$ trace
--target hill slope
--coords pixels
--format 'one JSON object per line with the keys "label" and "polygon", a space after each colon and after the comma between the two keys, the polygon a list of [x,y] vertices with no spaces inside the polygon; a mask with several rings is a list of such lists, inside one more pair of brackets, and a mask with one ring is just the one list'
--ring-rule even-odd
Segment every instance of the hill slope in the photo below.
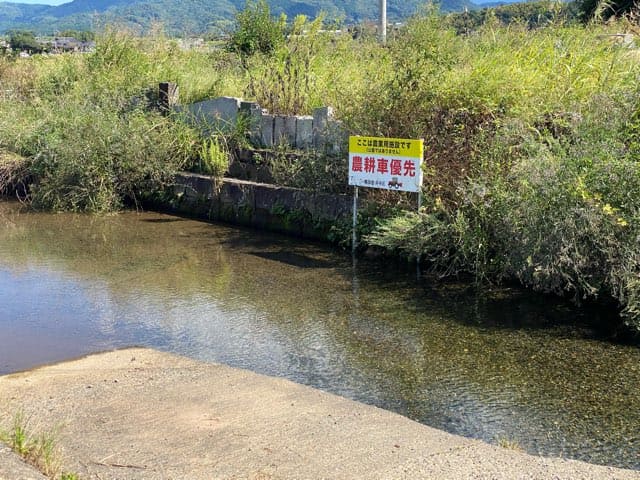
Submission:
{"label": "hill slope", "polygon": [[[235,12],[244,8],[245,0],[76,0],[59,6],[53,6],[0,2],[0,32],[18,28],[32,30],[40,34],[48,34],[67,29],[95,29],[110,23],[126,25],[140,31],[147,30],[153,23],[162,23],[169,34],[198,34],[223,28],[232,22]],[[376,19],[378,12],[378,3],[370,0],[270,0],[270,5],[275,14],[284,13],[291,17],[300,14],[314,17],[321,11],[325,11],[330,19],[342,19],[350,23]],[[425,4],[425,0],[388,0],[388,21],[397,21],[409,17]],[[443,0],[441,7],[442,11],[455,11],[474,7],[470,0]]]}

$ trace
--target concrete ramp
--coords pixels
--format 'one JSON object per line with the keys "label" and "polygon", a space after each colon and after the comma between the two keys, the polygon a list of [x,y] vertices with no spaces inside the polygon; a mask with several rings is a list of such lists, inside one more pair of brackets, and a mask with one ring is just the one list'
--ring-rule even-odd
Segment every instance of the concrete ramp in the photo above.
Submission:
{"label": "concrete ramp", "polygon": [[536,457],[456,436],[421,425],[399,415],[355,402],[290,382],[220,365],[201,363],[181,357],[146,349],[128,349],[96,355],[23,373],[0,377],[0,421],[10,422],[15,412],[21,410],[39,430],[57,430],[60,444],[64,451],[64,471],[77,473],[83,479],[396,479],[640,479],[640,472],[591,465],[582,462]]}

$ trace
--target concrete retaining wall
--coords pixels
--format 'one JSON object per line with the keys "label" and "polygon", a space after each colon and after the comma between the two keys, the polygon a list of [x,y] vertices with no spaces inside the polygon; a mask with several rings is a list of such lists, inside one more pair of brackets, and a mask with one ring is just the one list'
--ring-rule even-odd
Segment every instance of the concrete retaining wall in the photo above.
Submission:
{"label": "concrete retaining wall", "polygon": [[212,177],[196,174],[185,173],[177,176],[173,190],[174,199],[171,203],[171,209],[176,212],[210,220],[222,221],[309,238],[327,240],[333,226],[343,222],[347,225],[351,218],[352,198],[346,195],[325,194],[305,191],[297,189],[233,179],[224,179],[220,184]]}
{"label": "concrete retaining wall", "polygon": [[[186,173],[177,176],[173,190],[173,198],[156,206],[203,219],[222,221],[316,239],[330,239],[332,229],[341,224],[349,225],[351,220],[352,198],[346,195],[318,193],[252,181],[273,182],[271,175],[264,162],[255,162],[253,150],[235,152],[228,174],[245,180],[226,178],[220,181],[205,175]],[[267,149],[259,151],[261,156],[268,156],[272,147],[285,144],[297,150],[318,150],[328,154],[346,151],[348,138],[340,123],[334,119],[332,107],[315,108],[312,116],[288,116],[274,115],[261,108],[259,104],[232,97],[221,97],[186,105],[178,105],[178,87],[174,84],[165,83],[160,86],[161,110],[173,113],[201,130],[204,136],[234,132],[240,119],[247,122],[248,137],[253,146]]]}

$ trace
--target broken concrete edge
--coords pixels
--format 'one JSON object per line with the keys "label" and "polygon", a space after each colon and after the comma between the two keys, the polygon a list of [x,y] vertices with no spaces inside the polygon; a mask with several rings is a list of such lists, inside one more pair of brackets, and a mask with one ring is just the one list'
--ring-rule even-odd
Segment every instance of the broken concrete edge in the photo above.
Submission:
{"label": "broken concrete edge", "polygon": [[4,444],[0,441],[0,480],[48,480],[48,478],[34,467],[28,463],[8,446]]}
{"label": "broken concrete edge", "polygon": [[127,346],[114,348],[109,348],[104,350],[71,356],[62,360],[56,360],[35,365],[31,367],[10,372],[11,373],[0,374],[0,379],[7,378],[17,377],[50,367],[76,362],[96,356],[99,356],[111,353],[141,350],[146,350],[159,352],[161,351],[138,345]]}

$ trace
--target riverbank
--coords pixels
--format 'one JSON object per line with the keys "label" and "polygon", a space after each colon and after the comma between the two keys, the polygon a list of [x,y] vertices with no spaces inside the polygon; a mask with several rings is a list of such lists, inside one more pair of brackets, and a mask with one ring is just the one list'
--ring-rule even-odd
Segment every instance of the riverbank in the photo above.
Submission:
{"label": "riverbank", "polygon": [[[216,364],[206,364],[158,351],[137,348],[103,353],[26,372],[0,377],[0,419],[5,423],[20,409],[37,431],[58,431],[58,441],[64,452],[63,468],[85,479],[225,478],[230,479],[370,478],[509,479],[640,479],[640,472],[593,465],[577,461],[533,456],[453,435],[419,424],[399,415],[290,382]],[[23,478],[4,462],[0,467],[0,478],[12,479]]]}
{"label": "riverbank", "polygon": [[[1,76],[5,89],[0,138],[8,160],[0,171],[0,190],[29,192],[25,201],[44,211],[110,212],[160,195],[192,215],[190,191],[174,184],[177,172],[188,171],[239,177],[235,186],[222,186],[222,200],[200,195],[197,208],[209,217],[328,239],[348,247],[351,241],[350,219],[319,215],[316,205],[331,207],[326,195],[349,194],[346,134],[401,139],[425,139],[421,210],[416,213],[416,199],[377,189],[365,189],[373,207],[358,208],[360,246],[420,260],[440,277],[472,277],[477,284],[516,282],[529,289],[586,302],[599,302],[609,308],[612,327],[640,333],[640,253],[637,240],[640,232],[640,180],[638,139],[637,48],[610,42],[629,27],[625,22],[584,26],[555,24],[535,31],[520,24],[502,27],[492,23],[470,35],[458,35],[438,14],[424,12],[402,27],[384,49],[372,39],[327,35],[320,31],[321,18],[307,24],[306,35],[287,35],[272,56],[248,56],[225,47],[208,53],[178,52],[167,38],[136,38],[114,31],[97,39],[95,52],[87,56],[6,59]],[[251,185],[245,181],[269,182],[277,187]],[[229,164],[230,156],[246,160]],[[168,79],[179,82],[169,88]]]}

